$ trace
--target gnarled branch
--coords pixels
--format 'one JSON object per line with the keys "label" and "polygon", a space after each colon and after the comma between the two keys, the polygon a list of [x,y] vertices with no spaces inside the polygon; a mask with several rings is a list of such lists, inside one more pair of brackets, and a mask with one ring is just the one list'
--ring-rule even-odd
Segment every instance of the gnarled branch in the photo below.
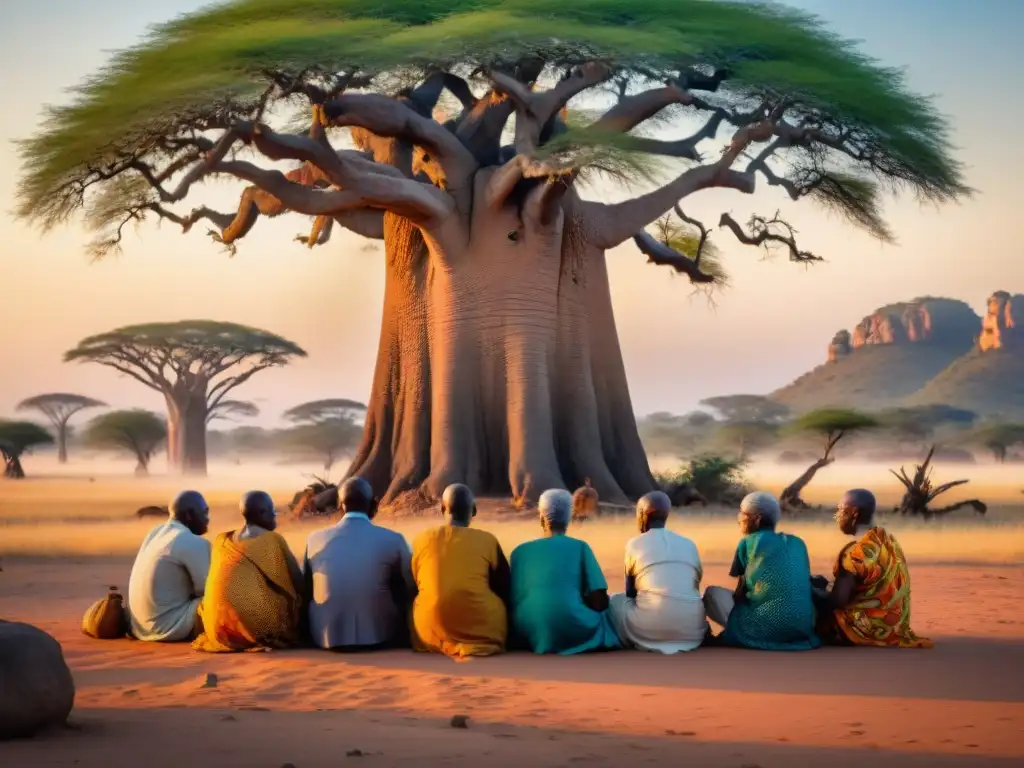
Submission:
{"label": "gnarled branch", "polygon": [[769,250],[774,246],[783,246],[788,250],[790,260],[796,262],[817,262],[825,259],[808,251],[801,250],[795,241],[796,230],[776,213],[772,220],[759,216],[752,216],[748,224],[750,231],[749,235],[729,213],[722,213],[718,226],[728,228],[742,244],[758,247],[764,247]]}

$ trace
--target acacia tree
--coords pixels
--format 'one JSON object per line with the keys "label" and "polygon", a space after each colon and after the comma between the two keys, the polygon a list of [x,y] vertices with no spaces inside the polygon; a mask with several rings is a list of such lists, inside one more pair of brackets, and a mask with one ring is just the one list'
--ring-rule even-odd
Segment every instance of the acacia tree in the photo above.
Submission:
{"label": "acacia tree", "polygon": [[[49,110],[40,133],[23,144],[19,214],[48,228],[85,209],[98,255],[118,246],[125,226],[153,216],[190,228],[205,218],[215,240],[233,249],[262,216],[294,212],[314,219],[304,244],[323,245],[337,226],[382,240],[386,279],[381,337],[362,443],[350,470],[366,477],[390,500],[409,490],[433,499],[452,481],[529,500],[548,487],[575,488],[589,477],[602,499],[619,504],[656,487],[638,435],[612,312],[605,253],[632,239],[653,262],[705,283],[700,250],[682,254],[644,230],[692,194],[717,187],[749,195],[760,182],[833,209],[885,241],[891,237],[880,213],[879,188],[907,189],[938,203],[969,193],[950,154],[946,124],[930,102],[909,92],[899,71],[876,64],[809,15],[773,4],[664,0],[302,0],[240,0],[170,20],[80,85],[70,105]],[[781,250],[798,263],[820,259],[797,245],[793,229],[777,216],[754,216],[745,227],[726,212],[717,223],[744,244]],[[653,179],[655,166],[675,177],[622,203],[600,203],[581,196],[579,183],[596,173]],[[203,180],[226,176],[246,183],[237,212],[175,209]],[[655,116],[693,133],[675,140],[644,133]],[[281,126],[305,112],[304,131],[290,134]],[[337,148],[337,130],[346,128],[356,149]],[[432,117],[443,92],[451,119]],[[272,161],[298,163],[291,171],[277,170]],[[591,121],[574,107],[601,110]]]}
{"label": "acacia tree", "polygon": [[934,436],[938,429],[948,426],[962,428],[971,427],[978,415],[971,411],[941,404],[920,406],[893,408],[882,412],[879,417],[882,425],[892,432],[900,443],[909,443],[918,448],[923,448]]}
{"label": "acacia tree", "polygon": [[837,444],[849,434],[877,427],[879,422],[872,416],[849,409],[826,408],[813,411],[801,415],[790,425],[789,430],[794,433],[812,434],[819,436],[823,444],[823,453],[821,458],[817,460],[798,478],[783,490],[779,498],[780,502],[792,508],[802,509],[808,506],[799,495],[819,470],[834,462],[835,458],[833,452]]}
{"label": "acacia tree", "polygon": [[731,423],[752,423],[779,424],[791,414],[788,406],[760,395],[739,394],[712,397],[702,400],[700,404],[719,412],[724,420]]}
{"label": "acacia tree", "polygon": [[109,412],[101,415],[92,420],[87,427],[84,437],[86,443],[98,448],[129,452],[137,461],[135,475],[139,477],[147,477],[149,463],[153,455],[167,437],[167,427],[165,421],[156,414],[146,410],[136,409]]}
{"label": "acacia tree", "polygon": [[343,420],[354,422],[365,416],[367,409],[365,404],[352,400],[340,398],[310,401],[296,406],[286,411],[283,415],[284,419],[295,424],[314,423],[337,420]]}
{"label": "acacia tree", "polygon": [[209,414],[221,411],[227,395],[261,371],[286,364],[294,356],[304,357],[306,353],[294,343],[268,332],[237,324],[204,320],[129,326],[86,338],[64,356],[65,361],[94,362],[117,370],[163,395],[167,406],[167,449],[169,466],[188,474],[206,474],[206,432]]}
{"label": "acacia tree", "polygon": [[22,455],[27,451],[37,446],[52,444],[54,440],[52,435],[41,426],[33,422],[0,420],[0,455],[4,460],[4,477],[10,479],[23,479],[25,475],[21,462]]}
{"label": "acacia tree", "polygon": [[1000,464],[1005,463],[1010,448],[1019,444],[1024,444],[1024,424],[1018,423],[994,423],[980,426],[970,438],[976,444],[984,447],[991,451],[996,462]]}
{"label": "acacia tree", "polygon": [[257,405],[249,401],[231,400],[221,400],[212,407],[208,409],[206,420],[208,424],[215,420],[234,421],[239,418],[253,418],[259,415],[260,411]]}
{"label": "acacia tree", "polygon": [[58,461],[62,464],[67,462],[68,421],[80,411],[88,408],[105,407],[105,403],[101,401],[81,395],[69,393],[48,393],[28,398],[18,404],[18,410],[37,410],[47,417],[55,432],[58,451]]}

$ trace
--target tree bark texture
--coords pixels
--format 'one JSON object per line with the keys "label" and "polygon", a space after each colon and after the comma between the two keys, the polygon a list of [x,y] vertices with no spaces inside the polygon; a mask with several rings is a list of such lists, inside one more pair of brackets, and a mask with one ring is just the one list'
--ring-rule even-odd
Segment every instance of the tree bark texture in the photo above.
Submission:
{"label": "tree bark texture", "polygon": [[68,463],[67,440],[67,420],[58,423],[56,431],[57,433],[58,460],[59,465]]}
{"label": "tree bark texture", "polygon": [[5,464],[4,477],[8,479],[25,479],[25,474],[20,460],[20,456],[16,455],[5,456]]}
{"label": "tree bark texture", "polygon": [[363,439],[348,474],[364,476],[389,504],[413,492],[422,500],[436,500],[450,483],[466,483],[478,494],[513,496],[519,502],[533,502],[547,488],[577,488],[588,478],[603,500],[619,504],[656,488],[637,432],[616,332],[604,254],[586,242],[584,224],[569,205],[551,221],[540,221],[512,203],[495,210],[482,203],[484,187],[493,171],[485,168],[476,175],[469,215],[455,217],[426,238],[408,220],[389,214],[385,216],[386,279],[381,336]]}
{"label": "tree bark texture", "polygon": [[207,472],[206,428],[207,410],[205,384],[198,393],[181,388],[165,395],[168,415],[167,432],[167,453],[169,469],[185,475],[204,476]]}

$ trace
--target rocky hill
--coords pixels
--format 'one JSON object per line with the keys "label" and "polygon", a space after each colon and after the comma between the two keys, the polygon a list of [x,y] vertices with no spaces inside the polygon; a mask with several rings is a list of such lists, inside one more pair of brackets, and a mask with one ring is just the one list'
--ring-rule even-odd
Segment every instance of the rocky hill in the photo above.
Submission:
{"label": "rocky hill", "polygon": [[828,346],[825,363],[772,394],[773,398],[788,405],[797,412],[828,406],[840,406],[875,409],[897,405],[920,390],[955,361],[970,352],[983,332],[983,321],[965,302],[945,298],[923,297],[912,301],[885,306],[868,315],[850,331],[842,330],[836,333]]}
{"label": "rocky hill", "polygon": [[1001,291],[992,295],[988,301],[980,335],[974,348],[966,355],[955,361],[906,400],[910,404],[924,404],[941,403],[971,410],[984,415],[1000,416],[1007,419],[1024,420],[1024,295],[1013,295]]}

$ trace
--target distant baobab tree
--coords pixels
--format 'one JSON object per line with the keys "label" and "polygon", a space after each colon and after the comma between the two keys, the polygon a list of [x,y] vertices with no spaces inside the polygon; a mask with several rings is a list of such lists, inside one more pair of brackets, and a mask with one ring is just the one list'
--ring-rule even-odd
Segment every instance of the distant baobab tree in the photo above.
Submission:
{"label": "distant baobab tree", "polygon": [[230,393],[261,371],[287,364],[293,357],[305,357],[306,353],[297,344],[266,331],[232,323],[203,320],[128,326],[86,338],[64,356],[65,361],[94,362],[119,371],[163,395],[167,404],[168,464],[184,474],[205,474],[207,470],[206,433],[209,414],[220,410]]}
{"label": "distant baobab tree", "polygon": [[68,461],[67,442],[69,429],[68,422],[77,413],[85,409],[107,406],[104,402],[85,396],[69,393],[47,393],[25,399],[18,404],[18,410],[36,410],[42,413],[50,421],[55,433],[58,452],[58,462],[64,464]]}
{"label": "distant baobab tree", "polygon": [[[941,204],[970,195],[950,142],[949,126],[932,101],[911,91],[900,68],[881,65],[807,12],[780,3],[691,0],[489,0],[485,2],[239,0],[205,7],[170,20],[84,80],[64,105],[48,108],[36,134],[22,143],[18,215],[47,229],[85,212],[95,257],[118,250],[126,227],[147,218],[169,222],[188,232],[204,221],[216,247],[234,251],[264,218],[294,212],[310,224],[298,239],[311,248],[329,243],[333,227],[383,241],[384,297],[380,341],[362,441],[350,468],[392,499],[435,500],[451,482],[529,502],[548,488],[577,488],[589,477],[603,502],[622,503],[656,488],[635,420],[612,305],[606,254],[627,244],[645,260],[705,286],[723,275],[712,248],[722,236],[805,265],[821,261],[778,213],[735,217],[726,211],[706,225],[693,218],[693,199],[758,203],[751,195],[767,185],[795,202],[816,203],[884,242],[894,239],[882,213],[884,195],[898,190]],[[232,211],[187,205],[207,182],[237,181],[240,199]],[[601,175],[619,184],[642,183],[626,200],[589,194],[583,185]],[[653,334],[662,314],[645,308]],[[654,226],[673,210],[681,223]]]}

